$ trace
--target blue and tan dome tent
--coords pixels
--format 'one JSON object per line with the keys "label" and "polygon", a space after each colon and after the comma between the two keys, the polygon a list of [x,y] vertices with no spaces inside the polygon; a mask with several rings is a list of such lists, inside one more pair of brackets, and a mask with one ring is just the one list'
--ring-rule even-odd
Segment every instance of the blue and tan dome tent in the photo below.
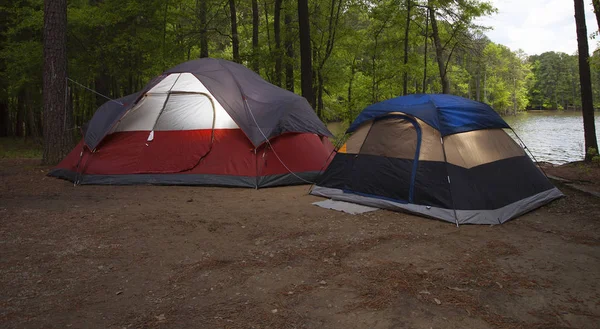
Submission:
{"label": "blue and tan dome tent", "polygon": [[375,207],[407,211],[459,224],[499,224],[521,215],[563,196],[516,142],[503,129],[512,129],[489,105],[457,96],[437,94],[419,94],[399,97],[380,102],[365,108],[347,130],[350,136],[311,189],[311,194]]}

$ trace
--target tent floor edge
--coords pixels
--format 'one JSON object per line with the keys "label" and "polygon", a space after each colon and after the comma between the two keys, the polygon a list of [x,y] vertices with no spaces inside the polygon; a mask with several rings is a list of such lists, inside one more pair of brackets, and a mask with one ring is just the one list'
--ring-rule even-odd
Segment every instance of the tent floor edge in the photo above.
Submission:
{"label": "tent floor edge", "polygon": [[[79,185],[167,185],[202,186],[233,187],[256,188],[256,189],[289,185],[304,185],[308,184],[289,173],[260,176],[241,176],[209,174],[196,174],[170,173],[159,174],[132,174],[110,175],[98,175],[90,174],[80,175],[79,180]],[[73,182],[78,178],[76,172],[67,169],[59,168],[50,171],[47,176],[58,178]],[[313,179],[317,177],[319,171],[309,171],[305,172],[294,173],[303,179]]]}
{"label": "tent floor edge", "polygon": [[496,209],[468,210],[458,210],[412,204],[399,203],[384,199],[368,197],[346,192],[340,189],[316,186],[311,192],[311,195],[320,196],[334,200],[351,202],[373,207],[397,211],[401,211],[423,216],[448,222],[455,223],[458,217],[458,224],[472,224],[495,225],[501,224],[534,210],[564,196],[562,192],[555,187]]}

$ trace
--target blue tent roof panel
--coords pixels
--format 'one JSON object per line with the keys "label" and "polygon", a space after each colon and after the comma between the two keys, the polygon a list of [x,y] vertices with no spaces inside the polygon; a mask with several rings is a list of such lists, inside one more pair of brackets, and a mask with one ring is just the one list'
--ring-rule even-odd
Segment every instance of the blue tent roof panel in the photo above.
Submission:
{"label": "blue tent roof panel", "polygon": [[415,94],[394,98],[371,105],[364,109],[351,125],[347,132],[349,133],[355,130],[363,123],[391,112],[402,112],[418,118],[441,132],[442,136],[463,132],[482,129],[511,128],[489,105],[472,100],[457,96],[445,94]]}

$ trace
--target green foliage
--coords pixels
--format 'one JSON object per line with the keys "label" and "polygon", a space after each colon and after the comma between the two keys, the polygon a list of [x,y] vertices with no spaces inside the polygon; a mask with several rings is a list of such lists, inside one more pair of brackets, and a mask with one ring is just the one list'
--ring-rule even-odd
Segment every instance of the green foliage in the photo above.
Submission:
{"label": "green foliage", "polygon": [[591,159],[591,160],[593,163],[600,164],[600,157],[599,153],[597,149],[592,147],[589,147],[587,151],[587,155],[592,158]]}
{"label": "green foliage", "polygon": [[[490,42],[483,34],[487,28],[475,25],[475,19],[495,12],[490,2],[479,0],[458,1],[446,0],[413,1],[409,11],[406,0],[309,0],[315,89],[322,88],[322,105],[317,105],[323,121],[349,124],[368,104],[401,95],[404,74],[408,75],[408,93],[440,93],[442,89],[436,51],[432,38],[431,22],[424,6],[433,6],[436,14],[446,74],[450,81],[451,93],[490,103],[499,113],[514,113],[530,107],[565,108],[579,105],[577,62],[575,56],[551,52],[528,57],[521,51],[513,51],[504,46]],[[216,0],[69,0],[68,5],[68,74],[70,78],[111,98],[117,98],[139,90],[154,77],[170,67],[199,56],[201,31],[207,34],[209,57],[232,59],[229,9],[226,1]],[[11,132],[34,136],[39,133],[41,121],[43,0],[16,0],[0,4],[0,102],[8,104]],[[275,60],[283,54],[283,64],[291,64],[294,70],[295,92],[300,93],[300,67],[296,1],[284,0],[281,15],[282,44],[291,39],[294,56],[289,58],[283,48],[277,49],[274,39],[274,0],[259,1],[259,46],[255,51],[252,47],[252,9],[250,0],[236,0],[241,62],[250,68],[253,60],[258,59],[260,75],[270,82],[275,82]],[[74,84],[69,85],[76,126],[90,119],[97,107],[106,100]],[[600,103],[600,54],[597,50],[591,60],[596,105]],[[404,39],[408,31],[408,62],[404,65]],[[206,4],[206,25],[200,18],[200,4]],[[284,23],[284,15],[292,17],[289,30]],[[407,32],[406,15],[411,14]]]}
{"label": "green foliage", "polygon": [[528,93],[528,99],[532,108],[541,109],[555,109],[560,110],[570,108],[581,107],[577,56],[554,52],[546,52],[539,55],[530,56],[529,62],[532,68],[533,77],[531,86]]}

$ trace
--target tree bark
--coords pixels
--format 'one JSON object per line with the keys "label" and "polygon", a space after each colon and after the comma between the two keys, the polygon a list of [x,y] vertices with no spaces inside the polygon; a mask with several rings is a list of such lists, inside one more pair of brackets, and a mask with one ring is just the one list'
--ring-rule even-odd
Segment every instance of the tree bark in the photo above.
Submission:
{"label": "tree bark", "polygon": [[67,0],[44,0],[44,20],[43,39],[44,59],[43,82],[43,115],[44,149],[42,163],[47,164],[56,164],[66,156],[71,149],[73,140],[70,128],[72,113],[67,109],[66,98],[67,56],[66,50],[67,30]]}
{"label": "tree bark", "polygon": [[292,35],[292,17],[290,13],[286,12],[284,19],[286,34],[285,42],[286,54],[285,68],[286,76],[286,89],[290,91],[294,92],[294,64],[293,66],[295,56],[294,51],[294,41]]}
{"label": "tree bark", "polygon": [[0,137],[5,137],[9,135],[10,129],[9,127],[10,119],[8,108],[8,104],[6,100],[4,99],[0,99]]}
{"label": "tree bark", "polygon": [[574,0],[575,18],[577,30],[578,51],[579,63],[579,70],[581,90],[582,107],[584,131],[585,147],[585,161],[591,161],[593,156],[589,149],[593,148],[598,152],[598,146],[595,129],[593,99],[591,80],[591,74],[589,64],[589,49],[587,39],[587,31],[585,19],[584,4],[584,0]]}
{"label": "tree bark", "polygon": [[480,66],[478,66],[477,69],[477,73],[475,79],[476,97],[476,99],[477,101],[481,101],[480,75]]}
{"label": "tree bark", "polygon": [[259,19],[258,0],[252,0],[252,59],[252,68],[256,73],[260,73],[259,60],[259,56],[258,52],[259,48]]}
{"label": "tree bark", "polygon": [[281,87],[282,79],[282,62],[281,39],[281,12],[282,0],[275,0],[274,6],[273,27],[274,31],[275,51],[275,69],[274,84]]}
{"label": "tree bark", "polygon": [[[327,38],[325,50],[320,59],[315,67],[318,82],[317,83],[317,112],[318,114],[322,113],[323,107],[323,103],[322,98],[324,90],[324,80],[322,72],[329,57],[330,57],[334,47],[337,27],[341,10],[341,0],[331,0],[329,17],[328,21]],[[317,57],[316,51],[313,53],[315,62]],[[336,7],[336,2],[337,4],[337,10]]]}
{"label": "tree bark", "polygon": [[164,13],[163,20],[163,27],[162,48],[162,71],[166,70],[166,56],[167,58],[166,51],[166,45],[167,25],[168,11],[169,5],[169,1],[167,0],[165,3]]}
{"label": "tree bark", "polygon": [[409,36],[409,32],[411,13],[411,6],[412,8],[411,0],[406,0],[406,11],[407,9],[406,18],[406,22],[404,40],[404,59],[403,64],[404,62],[403,73],[403,95],[408,95],[408,71],[407,73],[408,67],[408,47],[409,43],[408,40]]}
{"label": "tree bark", "polygon": [[422,93],[426,93],[427,87],[426,89],[427,77],[427,72],[428,54],[429,32],[429,12],[427,9],[426,14],[426,22],[424,46],[424,71],[422,87]]}
{"label": "tree bark", "polygon": [[25,103],[23,91],[19,91],[17,98],[17,110],[15,123],[16,122],[14,131],[16,137],[25,137],[25,108],[24,103]]}
{"label": "tree bark", "polygon": [[486,103],[488,102],[487,91],[487,68],[484,68],[484,75],[483,84],[484,98],[484,102]]}
{"label": "tree bark", "polygon": [[322,71],[318,71],[317,74],[317,86],[318,84],[317,93],[317,115],[320,119],[322,117],[323,105],[323,98],[324,84],[323,86],[324,81],[322,73]]}
{"label": "tree bark", "polygon": [[199,9],[200,33],[200,58],[204,58],[209,57],[208,41],[207,30],[207,0],[200,0]]}
{"label": "tree bark", "polygon": [[443,49],[442,47],[435,15],[435,10],[433,7],[429,7],[430,16],[432,29],[432,33],[434,41],[436,53],[436,58],[438,65],[439,71],[442,87],[442,93],[446,94],[450,94],[450,86],[449,81],[447,77],[446,72],[443,56]]}
{"label": "tree bark", "polygon": [[351,69],[351,73],[348,86],[347,101],[347,107],[348,119],[350,122],[353,118],[352,111],[353,113],[353,103],[352,94],[353,82],[355,77],[356,67],[356,57],[354,57],[352,62]]}
{"label": "tree bark", "polygon": [[516,117],[517,111],[517,99],[516,95],[517,89],[516,78],[513,77],[513,90],[512,94],[513,102],[513,109],[514,113],[513,113]]}
{"label": "tree bark", "polygon": [[301,80],[302,96],[306,98],[313,108],[315,107],[315,101],[313,88],[311,51],[310,34],[309,14],[308,7],[308,0],[298,0],[298,10],[300,45],[301,69]]}
{"label": "tree bark", "polygon": [[239,38],[237,28],[237,14],[235,4],[235,0],[229,0],[230,13],[231,25],[232,43],[233,61],[237,63],[241,62],[240,58],[239,49]]}
{"label": "tree bark", "polygon": [[595,15],[597,22],[598,28],[600,31],[600,0],[592,0],[593,7]]}
{"label": "tree bark", "polygon": [[35,117],[35,115],[33,109],[29,106],[27,106],[27,116],[26,129],[26,133],[28,137],[38,137],[37,133],[38,133]]}

